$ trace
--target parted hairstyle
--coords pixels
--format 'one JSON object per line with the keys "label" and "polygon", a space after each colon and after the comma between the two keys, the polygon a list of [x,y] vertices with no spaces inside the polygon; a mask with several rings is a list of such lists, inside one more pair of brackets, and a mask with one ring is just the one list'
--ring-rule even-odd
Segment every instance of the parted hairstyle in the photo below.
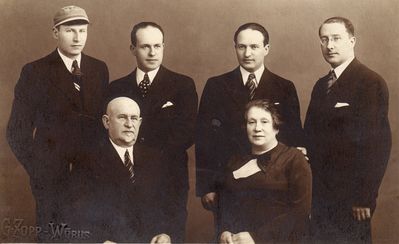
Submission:
{"label": "parted hairstyle", "polygon": [[164,32],[161,26],[154,22],[141,22],[135,25],[134,26],[131,32],[131,44],[134,46],[136,46],[137,42],[137,38],[136,36],[137,32],[139,29],[143,29],[150,26],[156,28],[160,30],[162,34],[163,39],[164,37]]}
{"label": "parted hairstyle", "polygon": [[253,100],[249,102],[246,106],[245,111],[245,123],[247,123],[248,116],[248,112],[251,108],[255,107],[260,108],[271,114],[273,128],[278,131],[282,123],[281,116],[278,111],[275,105],[267,99],[259,99],[257,100]]}
{"label": "parted hairstyle", "polygon": [[269,35],[266,29],[261,25],[257,23],[251,22],[252,23],[247,23],[240,26],[236,31],[234,35],[234,43],[237,44],[237,37],[240,32],[244,30],[249,29],[258,31],[262,34],[264,38],[263,42],[264,46],[268,44],[269,44]]}

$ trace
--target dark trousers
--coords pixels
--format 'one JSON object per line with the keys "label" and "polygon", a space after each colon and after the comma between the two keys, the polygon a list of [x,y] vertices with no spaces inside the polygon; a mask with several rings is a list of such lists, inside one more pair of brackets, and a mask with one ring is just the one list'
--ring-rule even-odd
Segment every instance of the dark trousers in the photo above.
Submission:
{"label": "dark trousers", "polygon": [[171,221],[171,233],[165,233],[170,235],[172,243],[184,243],[185,241],[186,224],[187,216],[187,209],[188,191],[186,190],[181,190],[174,200],[173,208],[171,211],[171,218],[168,220],[164,220],[167,221]]}
{"label": "dark trousers", "polygon": [[352,207],[341,203],[332,203],[334,202],[327,203],[320,201],[314,201],[311,219],[311,232],[313,243],[371,243],[371,226],[370,219],[363,221],[359,221],[355,220],[352,214]]}
{"label": "dark trousers", "polygon": [[62,201],[55,196],[48,196],[48,194],[42,194],[39,196],[35,196],[36,202],[36,208],[37,242],[64,242],[66,239],[65,235],[67,224],[63,222]]}

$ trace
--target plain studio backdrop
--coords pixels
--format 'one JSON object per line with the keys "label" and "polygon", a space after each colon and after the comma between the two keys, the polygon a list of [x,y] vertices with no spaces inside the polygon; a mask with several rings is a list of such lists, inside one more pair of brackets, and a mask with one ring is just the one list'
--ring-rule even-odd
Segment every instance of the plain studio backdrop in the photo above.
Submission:
{"label": "plain studio backdrop", "polygon": [[[270,70],[294,82],[300,99],[302,120],[303,122],[309,102],[312,88],[316,80],[328,72],[329,66],[322,57],[318,35],[318,28],[325,19],[334,16],[347,17],[353,22],[357,39],[356,54],[359,60],[377,72],[386,80],[390,93],[390,110],[389,114],[393,136],[393,148],[389,164],[379,192],[378,204],[373,220],[373,239],[375,243],[398,243],[399,215],[398,117],[399,39],[399,2],[394,0],[364,0],[360,1],[342,0],[329,1],[315,0],[259,0],[255,1],[223,0],[99,0],[95,1],[35,0],[0,0],[0,141],[0,242],[9,241],[33,241],[31,234],[10,229],[10,221],[22,219],[21,226],[33,226],[35,222],[35,205],[30,189],[28,176],[10,150],[5,138],[5,130],[10,113],[14,88],[23,65],[46,55],[55,49],[56,43],[52,36],[52,17],[59,8],[69,5],[77,5],[85,9],[91,21],[87,43],[84,52],[106,62],[110,72],[110,79],[114,80],[131,72],[136,65],[134,58],[129,50],[131,30],[134,24],[143,21],[154,21],[161,25],[165,32],[165,51],[163,64],[173,70],[190,76],[195,80],[197,91],[200,97],[206,80],[211,77],[231,70],[238,66],[233,45],[233,35],[238,26],[247,22],[258,22],[266,27],[270,35],[270,51],[265,63]],[[190,192],[188,205],[187,242],[206,242],[211,240],[213,230],[212,215],[202,208],[199,198],[195,198],[195,168],[194,151],[193,147],[189,150]]]}

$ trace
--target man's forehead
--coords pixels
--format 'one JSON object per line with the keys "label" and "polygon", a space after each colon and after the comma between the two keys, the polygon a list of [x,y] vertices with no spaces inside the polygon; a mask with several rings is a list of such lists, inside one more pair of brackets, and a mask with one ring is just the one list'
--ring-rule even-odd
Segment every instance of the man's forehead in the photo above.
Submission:
{"label": "man's forehead", "polygon": [[264,37],[262,33],[259,31],[250,29],[246,29],[242,31],[237,35],[237,42],[250,42],[254,43],[263,42]]}
{"label": "man's forehead", "polygon": [[335,22],[333,23],[324,23],[321,28],[321,32],[339,32],[347,32],[346,28],[344,24],[339,22]]}
{"label": "man's forehead", "polygon": [[132,111],[132,110],[140,112],[140,109],[137,103],[133,100],[127,97],[118,97],[113,99],[108,103],[108,109],[111,110],[120,112],[123,111]]}

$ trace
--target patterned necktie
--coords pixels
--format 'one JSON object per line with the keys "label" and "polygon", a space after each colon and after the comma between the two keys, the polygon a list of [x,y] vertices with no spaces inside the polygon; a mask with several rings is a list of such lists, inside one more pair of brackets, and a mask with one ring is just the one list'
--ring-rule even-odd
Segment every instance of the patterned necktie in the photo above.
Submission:
{"label": "patterned necktie", "polygon": [[150,85],[150,81],[147,73],[145,73],[144,78],[139,84],[139,88],[141,92],[142,97],[144,98],[146,95],[148,91]]}
{"label": "patterned necktie", "polygon": [[248,89],[249,93],[249,97],[251,101],[252,100],[254,96],[256,87],[256,83],[255,82],[256,78],[254,74],[252,72],[248,77],[248,79],[245,85]]}
{"label": "patterned necktie", "polygon": [[81,77],[83,74],[80,69],[78,65],[78,64],[77,60],[74,60],[72,64],[72,73],[74,77],[74,85],[76,90],[80,91],[81,87]]}
{"label": "patterned necktie", "polygon": [[126,151],[124,155],[124,163],[125,167],[129,170],[130,175],[130,179],[133,184],[135,181],[134,164],[130,158],[130,156],[128,151],[126,148]]}
{"label": "patterned necktie", "polygon": [[327,95],[331,90],[332,87],[337,79],[336,75],[334,71],[335,70],[331,70],[328,74],[327,86],[326,93],[327,91]]}

